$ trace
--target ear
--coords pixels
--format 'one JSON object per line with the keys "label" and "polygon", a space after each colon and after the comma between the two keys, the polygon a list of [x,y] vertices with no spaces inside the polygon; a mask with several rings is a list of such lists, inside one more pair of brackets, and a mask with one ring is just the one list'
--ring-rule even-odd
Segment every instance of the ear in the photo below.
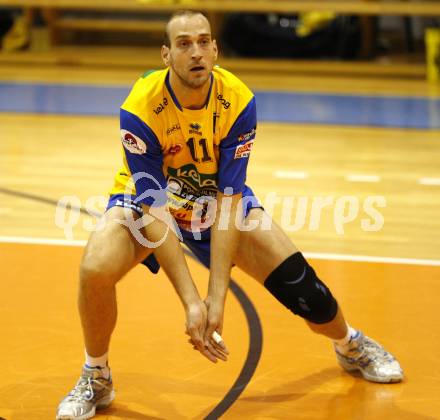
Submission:
{"label": "ear", "polygon": [[165,45],[163,45],[161,49],[161,56],[164,63],[167,68],[170,64],[170,48]]}
{"label": "ear", "polygon": [[215,39],[213,39],[213,47],[215,55],[214,58],[216,61],[218,57],[218,48],[217,43]]}

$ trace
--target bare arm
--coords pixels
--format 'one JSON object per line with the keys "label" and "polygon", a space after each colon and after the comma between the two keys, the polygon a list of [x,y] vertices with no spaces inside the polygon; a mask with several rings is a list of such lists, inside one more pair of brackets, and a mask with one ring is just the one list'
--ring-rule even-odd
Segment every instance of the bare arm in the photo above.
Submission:
{"label": "bare arm", "polygon": [[[228,196],[218,192],[217,197],[217,212],[214,224],[211,229],[211,265],[208,290],[208,295],[205,301],[208,308],[208,321],[207,328],[205,332],[205,345],[216,347],[216,343],[212,340],[212,333],[215,331],[222,332],[224,307],[228,288],[233,260],[237,250],[240,233],[235,223],[237,211],[242,216],[241,200],[242,193]],[[219,347],[225,349],[224,344]]]}
{"label": "bare arm", "polygon": [[[184,307],[186,315],[186,328],[193,344],[203,355],[213,362],[217,361],[216,357],[204,346],[203,337],[206,325],[207,311],[205,304],[202,302],[196,286],[190,274],[179,240],[176,235],[170,227],[172,219],[172,216],[163,208],[159,209],[155,208],[150,211],[150,207],[143,205],[144,214],[150,214],[157,215],[159,211],[162,217],[156,218],[145,226],[145,232],[148,240],[153,243],[161,243],[158,247],[154,249],[154,254],[163,268],[174,287]],[[167,220],[168,217],[168,223],[162,220]]]}
{"label": "bare arm", "polygon": [[[171,228],[171,215],[163,208],[159,209],[155,208],[150,210],[149,206],[143,205],[144,214],[156,214],[161,213],[160,219],[156,218],[145,226],[145,230],[147,238],[150,242],[160,244],[154,251],[154,253],[173,285],[185,309],[192,304],[200,301],[200,297],[197,289],[192,279],[182,250],[178,239]],[[169,222],[164,221],[165,217],[169,219]]]}

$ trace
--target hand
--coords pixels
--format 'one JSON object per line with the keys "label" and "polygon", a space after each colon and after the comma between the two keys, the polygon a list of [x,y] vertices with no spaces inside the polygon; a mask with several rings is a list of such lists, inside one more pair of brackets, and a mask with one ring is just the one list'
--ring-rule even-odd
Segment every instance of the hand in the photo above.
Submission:
{"label": "hand", "polygon": [[212,345],[211,349],[204,344],[204,334],[206,329],[207,317],[207,308],[204,302],[200,301],[189,305],[186,311],[186,334],[190,336],[189,343],[192,344],[194,349],[200,351],[200,353],[214,363],[216,363],[218,357],[225,361],[224,355],[216,351],[212,351]]}
{"label": "hand", "polygon": [[224,306],[223,302],[218,302],[212,299],[208,296],[205,300],[205,304],[207,308],[207,322],[205,331],[204,336],[204,345],[209,349],[210,353],[215,355],[222,360],[226,361],[229,353],[228,349],[227,349],[223,340],[217,342],[213,337],[213,333],[216,332],[221,335],[222,331],[223,325],[223,320]]}

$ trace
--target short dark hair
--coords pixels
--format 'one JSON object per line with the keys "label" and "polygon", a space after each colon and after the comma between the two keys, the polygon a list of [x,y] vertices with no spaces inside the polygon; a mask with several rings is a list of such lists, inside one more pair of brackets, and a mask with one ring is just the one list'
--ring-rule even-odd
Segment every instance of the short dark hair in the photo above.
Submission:
{"label": "short dark hair", "polygon": [[163,39],[163,44],[168,47],[172,46],[171,45],[171,41],[169,37],[168,27],[170,22],[174,19],[180,17],[191,17],[196,15],[200,15],[204,17],[208,20],[209,24],[209,20],[205,14],[200,11],[189,9],[183,9],[175,12],[171,15],[166,24]]}

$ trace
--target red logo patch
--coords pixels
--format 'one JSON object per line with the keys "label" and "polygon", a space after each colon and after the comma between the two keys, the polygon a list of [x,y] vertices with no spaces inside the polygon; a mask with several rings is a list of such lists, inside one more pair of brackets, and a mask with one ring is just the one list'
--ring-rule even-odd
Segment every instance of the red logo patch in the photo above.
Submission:
{"label": "red logo patch", "polygon": [[169,154],[170,154],[174,155],[178,153],[182,150],[183,146],[181,144],[177,144],[169,148]]}
{"label": "red logo patch", "polygon": [[251,140],[242,145],[237,146],[236,149],[234,157],[234,159],[244,158],[249,156],[252,149],[253,144],[253,140]]}
{"label": "red logo patch", "polygon": [[132,133],[126,130],[122,129],[121,132],[121,138],[123,146],[131,153],[136,154],[142,154],[146,153],[147,149],[147,146],[145,142],[141,139]]}

